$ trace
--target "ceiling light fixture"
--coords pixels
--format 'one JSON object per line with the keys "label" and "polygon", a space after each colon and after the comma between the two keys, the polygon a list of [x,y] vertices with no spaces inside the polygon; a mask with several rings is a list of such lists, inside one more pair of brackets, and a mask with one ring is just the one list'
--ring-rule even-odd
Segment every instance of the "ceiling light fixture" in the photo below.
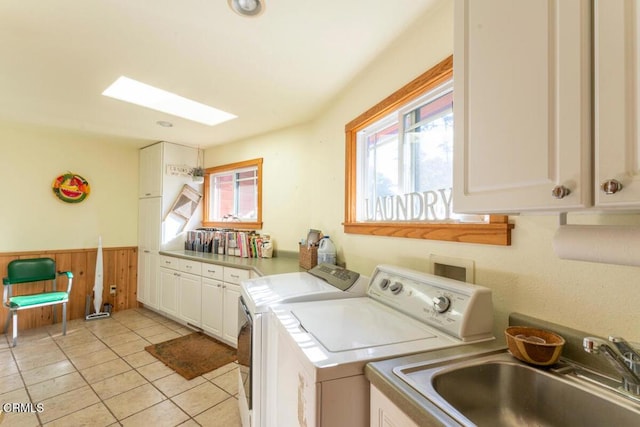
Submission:
{"label": "ceiling light fixture", "polygon": [[242,16],[254,17],[262,13],[265,8],[264,4],[264,0],[228,0],[228,4],[233,11]]}
{"label": "ceiling light fixture", "polygon": [[211,126],[236,118],[237,116],[209,106],[183,97],[175,94],[137,81],[123,76],[121,76],[101,94],[106,96],[152,109],[200,123]]}

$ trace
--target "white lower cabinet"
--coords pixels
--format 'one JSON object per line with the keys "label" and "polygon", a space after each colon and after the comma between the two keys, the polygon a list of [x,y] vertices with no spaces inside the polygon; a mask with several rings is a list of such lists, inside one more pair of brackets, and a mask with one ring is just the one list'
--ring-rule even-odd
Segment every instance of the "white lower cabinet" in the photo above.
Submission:
{"label": "white lower cabinet", "polygon": [[238,310],[238,301],[240,297],[240,286],[228,283],[226,283],[223,292],[223,339],[233,345],[234,347],[237,346]]}
{"label": "white lower cabinet", "polygon": [[242,280],[248,280],[251,276],[250,271],[235,268],[225,267],[223,271],[224,276],[223,295],[223,339],[235,346],[237,346],[238,310],[238,301],[240,297],[240,284]]}
{"label": "white lower cabinet", "polygon": [[138,280],[137,300],[146,306],[154,309],[158,309],[158,289],[159,257],[158,253],[150,250],[141,250],[139,255],[138,274],[139,279]]}
{"label": "white lower cabinet", "polygon": [[178,317],[190,324],[197,327],[201,327],[201,320],[202,282],[202,278],[193,274],[183,273],[179,273],[178,280],[178,300],[179,306]]}
{"label": "white lower cabinet", "polygon": [[217,336],[222,336],[223,314],[223,281],[203,277],[202,282],[202,298],[201,303],[202,323],[202,327],[205,332]]}
{"label": "white lower cabinet", "polygon": [[178,275],[177,271],[164,267],[159,267],[159,285],[160,293],[159,310],[172,316],[177,316],[178,308],[177,290],[178,282]]}
{"label": "white lower cabinet", "polygon": [[381,392],[375,386],[371,385],[370,402],[370,427],[418,427],[418,425],[412,420],[389,399]]}
{"label": "white lower cabinet", "polygon": [[219,265],[199,262],[162,255],[160,259],[158,272],[159,294],[158,310],[193,326],[199,327],[209,334],[220,339],[233,346],[237,346],[238,308],[238,300],[240,296],[240,282],[253,276],[250,271],[231,267],[224,267]]}

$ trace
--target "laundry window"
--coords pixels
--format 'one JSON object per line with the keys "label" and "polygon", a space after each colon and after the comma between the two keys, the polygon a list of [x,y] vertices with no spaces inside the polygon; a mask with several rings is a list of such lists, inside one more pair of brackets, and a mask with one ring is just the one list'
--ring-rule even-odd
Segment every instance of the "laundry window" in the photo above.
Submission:
{"label": "laundry window", "polygon": [[348,233],[509,245],[511,226],[506,216],[489,215],[459,216],[452,211],[453,165],[453,59],[449,57],[354,120],[346,125],[346,202],[344,229]]}
{"label": "laundry window", "polygon": [[[360,176],[357,197],[357,220],[362,221],[431,221],[456,219],[451,210],[452,176],[453,168],[453,96],[452,81],[448,81],[388,116],[357,132],[357,148],[361,155],[358,160],[358,172]],[[479,222],[485,217],[478,217]]]}
{"label": "laundry window", "polygon": [[207,227],[224,227],[258,229],[262,227],[261,211],[262,177],[262,158],[231,164],[206,169],[205,173],[204,198],[204,214],[203,225]]}

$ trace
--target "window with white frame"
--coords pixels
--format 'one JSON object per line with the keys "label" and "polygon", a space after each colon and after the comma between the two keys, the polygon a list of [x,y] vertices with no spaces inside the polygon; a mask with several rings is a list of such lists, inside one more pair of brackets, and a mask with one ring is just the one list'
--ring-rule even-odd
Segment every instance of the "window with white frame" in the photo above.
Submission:
{"label": "window with white frame", "polygon": [[357,221],[442,221],[455,219],[451,212],[453,131],[453,97],[452,80],[423,95],[383,118],[357,132],[358,162]]}

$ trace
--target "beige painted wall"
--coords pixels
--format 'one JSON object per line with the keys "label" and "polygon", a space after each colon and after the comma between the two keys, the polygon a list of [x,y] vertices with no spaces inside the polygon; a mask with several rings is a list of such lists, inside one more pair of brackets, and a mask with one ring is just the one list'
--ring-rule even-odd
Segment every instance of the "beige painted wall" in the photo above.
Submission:
{"label": "beige painted wall", "polygon": [[[101,234],[104,247],[137,246],[138,145],[131,141],[20,125],[0,123],[0,174],[3,183],[0,222],[0,252],[72,249],[96,247]],[[91,193],[86,200],[78,204],[64,203],[53,194],[51,187],[54,177],[71,170],[87,179],[91,187]]]}
{"label": "beige painted wall", "polygon": [[[339,250],[338,257],[349,268],[368,275],[378,263],[387,263],[427,271],[429,254],[436,254],[474,260],[476,267],[476,282],[493,289],[498,325],[505,326],[508,312],[517,311],[601,335],[618,334],[640,342],[640,268],[561,260],[556,257],[551,246],[558,220],[555,215],[517,216],[510,219],[516,226],[513,232],[513,246],[505,247],[343,234],[341,225],[344,213],[344,125],[375,104],[444,58],[452,52],[453,9],[450,1],[442,1],[436,9],[425,16],[405,33],[388,51],[368,67],[313,123],[206,150],[205,165],[210,166],[257,157],[264,157],[264,199],[263,214],[265,229],[273,234],[278,248],[282,250],[297,250],[297,243],[310,227],[319,228],[331,236]],[[591,223],[606,222],[609,218],[587,215],[570,215],[571,221]],[[638,215],[615,217],[610,221],[640,223]]]}

